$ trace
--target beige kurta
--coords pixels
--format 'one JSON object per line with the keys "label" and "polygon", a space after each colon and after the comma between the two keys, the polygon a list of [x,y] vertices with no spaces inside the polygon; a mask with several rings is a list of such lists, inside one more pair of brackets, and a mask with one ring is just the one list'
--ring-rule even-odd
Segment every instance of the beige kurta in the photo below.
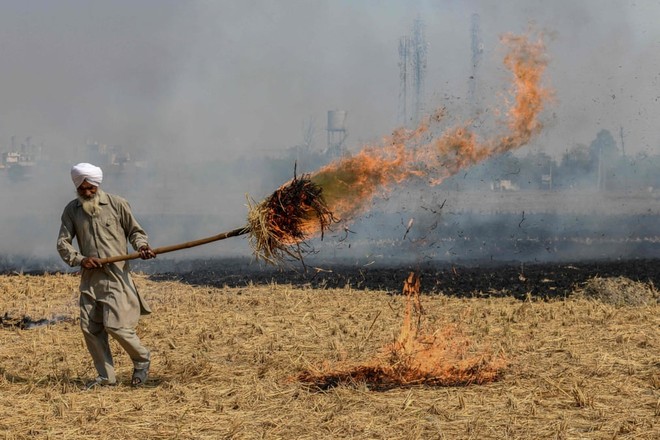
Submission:
{"label": "beige kurta", "polygon": [[[148,243],[147,235],[134,217],[127,201],[119,196],[108,194],[99,190],[100,202],[100,211],[93,218],[83,211],[81,202],[77,199],[70,202],[65,208],[61,218],[61,226],[57,242],[57,249],[63,260],[71,266],[79,266],[85,257],[94,257],[103,258],[126,254],[128,241],[136,251]],[[89,296],[108,305],[107,314],[103,320],[105,325],[112,328],[125,328],[136,327],[140,314],[150,314],[151,310],[139,293],[130,275],[129,261],[123,261],[104,265],[98,269],[81,269],[82,273],[80,287],[81,294]],[[73,245],[73,238],[77,239],[79,251]]]}

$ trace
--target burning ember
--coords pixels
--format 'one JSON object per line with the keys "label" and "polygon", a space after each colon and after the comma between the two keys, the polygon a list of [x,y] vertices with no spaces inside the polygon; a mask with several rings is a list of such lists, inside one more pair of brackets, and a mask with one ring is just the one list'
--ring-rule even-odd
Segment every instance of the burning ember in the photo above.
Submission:
{"label": "burning ember", "polygon": [[346,220],[361,213],[376,195],[389,191],[396,184],[413,177],[425,179],[432,185],[436,185],[459,171],[494,156],[519,148],[540,132],[542,125],[538,118],[549,92],[539,85],[546,64],[544,43],[540,40],[533,42],[526,36],[509,35],[501,39],[509,47],[503,63],[513,75],[512,105],[506,113],[507,117],[503,124],[506,132],[483,139],[473,132],[470,121],[446,130],[436,136],[433,130],[444,118],[444,110],[440,110],[423,120],[415,130],[398,129],[378,146],[368,146],[352,156],[342,158],[309,175],[294,179],[281,187],[263,202],[250,208],[249,229],[256,255],[271,262],[286,255],[300,257],[299,244],[312,236],[319,235],[335,221]]}
{"label": "burning ember", "polygon": [[458,386],[489,383],[498,379],[508,362],[503,358],[476,352],[468,338],[462,335],[455,326],[447,326],[443,329],[431,332],[424,331],[422,324],[423,311],[420,298],[420,279],[415,273],[411,273],[405,283],[403,291],[406,296],[406,309],[401,331],[397,340],[382,349],[381,354],[367,364],[355,366],[341,370],[314,372],[306,371],[297,376],[300,382],[324,389],[343,384],[364,383],[372,389],[383,390],[398,387],[418,385],[441,386]]}

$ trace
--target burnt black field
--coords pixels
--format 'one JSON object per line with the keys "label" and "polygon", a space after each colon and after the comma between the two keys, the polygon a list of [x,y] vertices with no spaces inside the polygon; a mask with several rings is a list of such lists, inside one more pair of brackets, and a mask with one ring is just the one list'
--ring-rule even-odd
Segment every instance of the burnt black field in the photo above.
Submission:
{"label": "burnt black field", "polygon": [[445,263],[437,264],[432,263],[389,266],[363,266],[340,264],[324,267],[309,266],[305,267],[278,268],[258,266],[241,259],[213,259],[179,263],[177,271],[166,271],[150,274],[153,280],[175,280],[198,286],[231,287],[240,287],[252,284],[281,284],[299,287],[328,288],[351,288],[357,290],[385,290],[393,294],[400,294],[405,279],[412,270],[420,275],[422,284],[422,294],[441,294],[459,297],[489,297],[510,296],[525,300],[528,296],[544,299],[568,297],[592,277],[625,277],[635,281],[648,282],[658,285],[660,281],[660,259],[579,262],[569,263],[542,263],[530,264],[522,263],[467,265]]}

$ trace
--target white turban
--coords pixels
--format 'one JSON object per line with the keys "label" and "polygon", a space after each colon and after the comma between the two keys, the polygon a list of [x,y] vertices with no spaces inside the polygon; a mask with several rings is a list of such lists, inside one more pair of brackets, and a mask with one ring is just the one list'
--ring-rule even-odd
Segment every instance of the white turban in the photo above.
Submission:
{"label": "white turban", "polygon": [[103,174],[101,168],[88,163],[80,163],[73,166],[71,170],[71,177],[74,184],[77,189],[85,180],[91,184],[98,187],[101,183],[103,178]]}

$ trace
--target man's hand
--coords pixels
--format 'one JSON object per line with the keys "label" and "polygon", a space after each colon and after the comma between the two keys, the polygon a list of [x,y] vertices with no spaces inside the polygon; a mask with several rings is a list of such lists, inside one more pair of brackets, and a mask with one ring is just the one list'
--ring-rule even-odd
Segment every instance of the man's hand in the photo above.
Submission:
{"label": "man's hand", "polygon": [[155,252],[151,249],[149,245],[144,245],[146,246],[142,246],[139,250],[140,258],[144,260],[149,259],[156,258],[156,256]]}
{"label": "man's hand", "polygon": [[102,268],[102,264],[98,258],[92,257],[86,257],[81,261],[81,266],[86,269]]}

